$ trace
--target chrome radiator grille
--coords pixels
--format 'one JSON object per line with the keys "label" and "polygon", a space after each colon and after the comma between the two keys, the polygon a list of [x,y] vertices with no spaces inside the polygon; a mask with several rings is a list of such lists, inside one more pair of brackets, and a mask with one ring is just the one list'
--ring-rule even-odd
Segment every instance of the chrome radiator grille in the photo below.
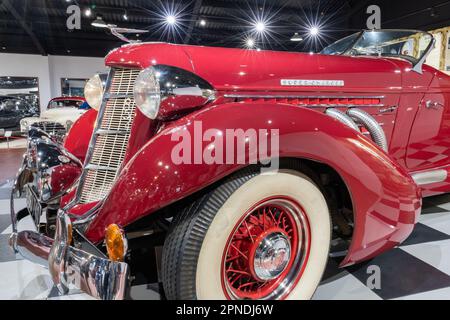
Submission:
{"label": "chrome radiator grille", "polygon": [[31,124],[31,126],[36,127],[52,135],[60,134],[64,134],[66,131],[65,127],[61,124],[57,122],[41,121],[42,122],[38,122]]}
{"label": "chrome radiator grille", "polygon": [[98,122],[91,141],[91,145],[78,191],[79,192],[78,203],[87,203],[103,199],[109,192],[116,178],[121,165],[124,159],[136,107],[133,97],[133,85],[140,71],[136,69],[113,69],[108,80],[104,100],[98,118]]}

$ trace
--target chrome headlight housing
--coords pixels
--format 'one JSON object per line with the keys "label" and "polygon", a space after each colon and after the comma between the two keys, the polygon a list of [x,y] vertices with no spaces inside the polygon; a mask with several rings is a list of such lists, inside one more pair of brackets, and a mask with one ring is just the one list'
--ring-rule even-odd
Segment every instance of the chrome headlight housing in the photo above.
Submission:
{"label": "chrome headlight housing", "polygon": [[155,119],[157,116],[159,111],[161,100],[160,89],[160,85],[155,71],[153,67],[149,67],[141,71],[136,80],[134,85],[133,92],[135,102],[140,111],[145,115],[151,119]]}
{"label": "chrome headlight housing", "polygon": [[69,120],[67,120],[66,123],[66,130],[69,131],[73,124],[73,121]]}
{"label": "chrome headlight housing", "polygon": [[102,79],[101,79],[99,74],[95,75],[89,79],[85,86],[84,91],[84,95],[86,100],[91,107],[96,110],[99,110],[100,107],[102,102],[104,88]]}
{"label": "chrome headlight housing", "polygon": [[189,71],[177,67],[166,65],[155,65],[141,71],[136,80],[133,92],[136,105],[143,114],[152,119],[160,119],[169,118],[175,115],[182,110],[186,110],[196,108],[202,106],[215,99],[215,91],[212,85],[197,75]]}

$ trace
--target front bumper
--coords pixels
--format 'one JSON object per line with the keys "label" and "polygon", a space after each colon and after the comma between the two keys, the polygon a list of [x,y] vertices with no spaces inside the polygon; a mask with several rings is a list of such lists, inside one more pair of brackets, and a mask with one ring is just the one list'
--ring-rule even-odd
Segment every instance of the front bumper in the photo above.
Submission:
{"label": "front bumper", "polygon": [[127,263],[113,261],[87,252],[71,246],[72,240],[72,223],[66,212],[60,209],[57,215],[55,239],[51,238],[32,230],[18,231],[18,218],[14,208],[14,194],[23,188],[22,182],[28,170],[25,163],[15,181],[11,196],[11,210],[12,234],[10,238],[10,245],[14,251],[26,259],[48,268],[55,285],[62,294],[66,294],[73,286],[98,299],[111,300],[124,299],[127,289],[129,277],[129,269]]}

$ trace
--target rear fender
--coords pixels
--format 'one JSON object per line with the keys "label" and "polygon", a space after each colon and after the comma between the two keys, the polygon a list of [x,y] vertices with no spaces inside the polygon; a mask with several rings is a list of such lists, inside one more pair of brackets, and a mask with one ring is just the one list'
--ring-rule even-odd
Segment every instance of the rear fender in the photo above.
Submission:
{"label": "rear fender", "polygon": [[[179,141],[170,137],[179,130],[187,130],[193,138],[196,121],[200,121],[204,132],[208,129],[219,130],[223,132],[227,129],[279,130],[279,157],[290,157],[308,159],[327,164],[336,170],[348,187],[353,204],[355,227],[352,242],[348,254],[341,265],[347,265],[369,258],[399,243],[409,235],[420,211],[421,204],[419,190],[407,172],[370,141],[354,130],[319,112],[296,106],[272,103],[230,103],[209,107],[176,121],[152,138],[125,166],[99,212],[89,225],[86,236],[96,243],[103,238],[105,227],[111,223],[116,223],[123,226],[202,189],[242,168],[246,164],[204,164],[174,164],[171,157],[172,151]],[[201,142],[202,150],[211,142]],[[190,145],[193,149],[195,141],[191,141]]]}

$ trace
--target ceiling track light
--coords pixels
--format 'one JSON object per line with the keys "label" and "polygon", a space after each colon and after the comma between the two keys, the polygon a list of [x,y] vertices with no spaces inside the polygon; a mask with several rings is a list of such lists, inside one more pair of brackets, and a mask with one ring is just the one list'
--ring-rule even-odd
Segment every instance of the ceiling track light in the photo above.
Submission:
{"label": "ceiling track light", "polygon": [[170,15],[166,16],[165,20],[167,24],[171,25],[175,25],[177,22],[177,20],[175,16],[173,15]]}
{"label": "ceiling track light", "polygon": [[128,17],[127,12],[126,10],[123,15],[124,16],[122,16],[125,21],[128,21]]}
{"label": "ceiling track light", "polygon": [[206,20],[205,19],[201,19],[200,21],[200,25],[203,26],[207,25],[206,24]]}
{"label": "ceiling track light", "polygon": [[256,23],[255,24],[254,26],[256,31],[260,33],[264,32],[266,30],[266,26],[264,22],[260,21]]}
{"label": "ceiling track light", "polygon": [[250,38],[249,38],[247,40],[246,38],[245,44],[247,48],[252,48],[255,46],[255,42],[254,39]]}
{"label": "ceiling track light", "polygon": [[315,26],[312,26],[309,30],[310,35],[316,37],[314,36],[318,36],[320,32],[320,31],[319,27]]}
{"label": "ceiling track light", "polygon": [[295,32],[293,36],[290,39],[290,41],[299,42],[303,40],[303,38],[298,34],[300,33]]}
{"label": "ceiling track light", "polygon": [[86,17],[90,17],[92,14],[92,10],[90,8],[86,8],[88,9],[85,9],[84,13]]}
{"label": "ceiling track light", "polygon": [[100,28],[107,28],[108,26],[103,19],[102,16],[98,15],[97,15],[96,19],[92,22],[91,23],[92,26]]}

